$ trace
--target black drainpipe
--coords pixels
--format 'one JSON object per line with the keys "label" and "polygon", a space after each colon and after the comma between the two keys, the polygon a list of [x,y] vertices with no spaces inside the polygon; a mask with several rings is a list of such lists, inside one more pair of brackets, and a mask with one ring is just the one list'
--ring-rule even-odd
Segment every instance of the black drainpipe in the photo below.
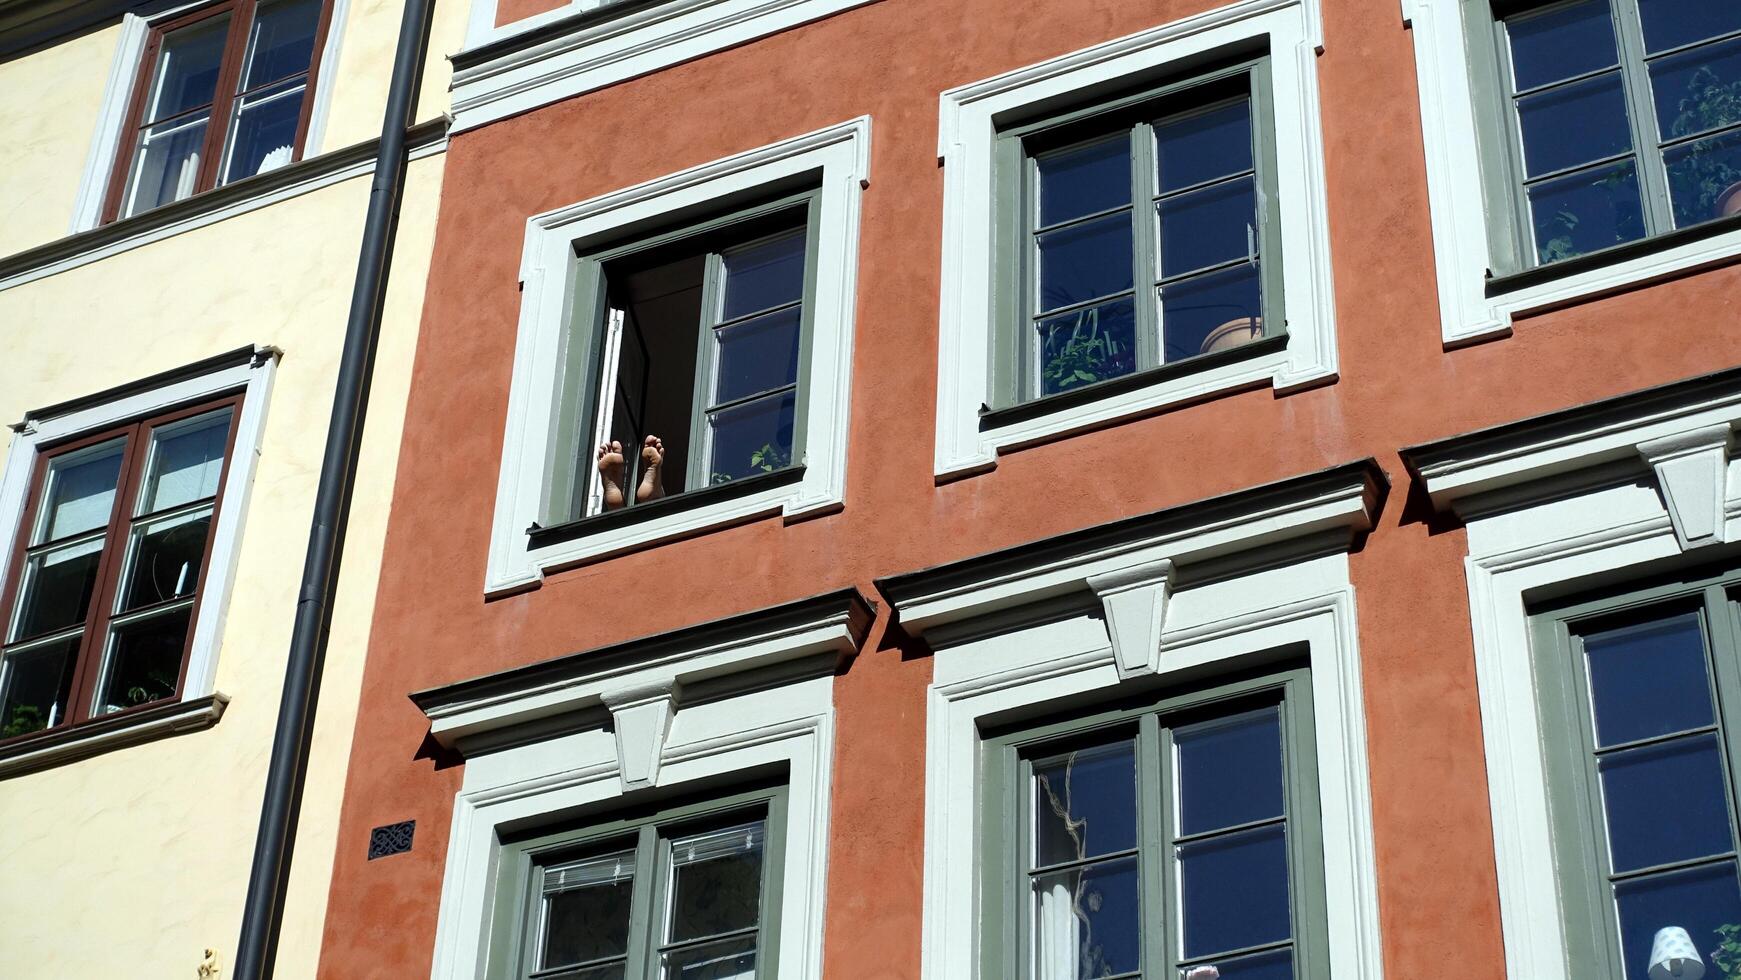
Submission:
{"label": "black drainpipe", "polygon": [[312,733],[351,498],[407,164],[406,133],[412,124],[428,31],[431,0],[406,0],[383,122],[321,471],[235,962],[234,980],[270,980],[273,974]]}

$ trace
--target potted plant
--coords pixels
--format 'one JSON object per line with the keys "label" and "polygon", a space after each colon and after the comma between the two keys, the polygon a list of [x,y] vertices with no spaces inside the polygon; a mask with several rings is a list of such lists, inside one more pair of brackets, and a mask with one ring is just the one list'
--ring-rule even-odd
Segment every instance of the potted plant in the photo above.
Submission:
{"label": "potted plant", "polygon": [[[1741,212],[1741,155],[1705,140],[1691,143],[1691,148],[1671,171],[1672,190],[1679,214],[1692,216],[1695,221],[1724,217]],[[1672,137],[1682,137],[1714,130],[1741,120],[1741,80],[1724,82],[1710,66],[1702,66],[1688,80],[1686,92],[1678,103],[1676,115],[1668,130]]]}
{"label": "potted plant", "polygon": [[1259,339],[1263,336],[1263,322],[1260,316],[1234,318],[1217,326],[1206,335],[1200,349],[1200,353],[1209,353],[1213,351],[1235,348]]}
{"label": "potted plant", "polygon": [[1056,392],[1130,373],[1134,368],[1134,353],[1129,344],[1107,331],[1103,331],[1099,323],[1099,307],[1078,312],[1069,328],[1056,321],[1049,324],[1043,341],[1044,359],[1040,372],[1044,391]]}

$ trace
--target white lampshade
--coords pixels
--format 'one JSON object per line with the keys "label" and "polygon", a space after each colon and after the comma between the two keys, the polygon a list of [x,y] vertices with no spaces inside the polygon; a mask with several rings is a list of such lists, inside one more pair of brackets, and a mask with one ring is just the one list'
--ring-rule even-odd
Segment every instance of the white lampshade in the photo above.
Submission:
{"label": "white lampshade", "polygon": [[1686,930],[1679,927],[1666,927],[1659,930],[1655,935],[1649,963],[1649,980],[1701,980],[1705,971],[1702,961]]}

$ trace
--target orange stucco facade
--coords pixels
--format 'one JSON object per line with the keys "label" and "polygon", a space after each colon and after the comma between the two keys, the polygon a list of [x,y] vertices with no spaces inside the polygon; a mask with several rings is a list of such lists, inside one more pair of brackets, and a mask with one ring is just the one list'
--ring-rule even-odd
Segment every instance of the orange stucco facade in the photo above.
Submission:
{"label": "orange stucco facade", "polygon": [[[471,130],[452,139],[343,813],[319,975],[340,980],[429,974],[450,816],[465,764],[436,746],[410,692],[850,586],[875,596],[874,580],[1371,456],[1391,478],[1376,527],[1349,556],[1359,615],[1385,974],[1410,980],[1505,976],[1461,528],[1432,512],[1398,459],[1399,448],[1635,390],[1741,361],[1741,270],[1729,263],[1518,320],[1513,336],[1447,352],[1441,339],[1415,63],[1408,29],[1392,1],[1324,0],[1320,79],[1340,379],[1291,394],[1245,390],[1003,454],[994,470],[941,483],[933,477],[943,185],[936,149],[939,92],[1202,10],[1200,0],[883,0]],[[482,591],[520,306],[518,271],[527,217],[860,115],[874,120],[872,178],[863,195],[845,506],[790,524],[776,515],[551,573],[533,590],[491,599]],[[824,964],[828,977],[918,980],[920,960],[928,655],[881,602],[868,641],[837,679]],[[373,826],[416,819],[416,848],[389,860],[366,861],[361,843]]]}

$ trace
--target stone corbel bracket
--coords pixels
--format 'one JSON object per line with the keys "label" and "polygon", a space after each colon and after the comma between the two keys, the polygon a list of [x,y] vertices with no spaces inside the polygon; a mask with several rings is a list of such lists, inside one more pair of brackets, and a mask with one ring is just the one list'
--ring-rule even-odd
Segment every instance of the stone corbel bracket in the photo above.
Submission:
{"label": "stone corbel bracket", "polygon": [[875,616],[875,604],[852,588],[737,616],[565,656],[412,694],[411,699],[429,719],[431,736],[440,744],[466,755],[525,733],[563,727],[597,727],[606,712],[614,734],[623,789],[629,791],[657,786],[673,728],[682,707],[686,685],[725,681],[820,657],[830,670],[857,653]]}
{"label": "stone corbel bracket", "polygon": [[1100,600],[1120,677],[1134,677],[1159,672],[1166,614],[1180,570],[1211,562],[1223,573],[1245,565],[1256,567],[1302,550],[1346,550],[1356,535],[1371,529],[1387,481],[1375,461],[1368,459],[1011,548],[931,569],[882,579],[876,584],[893,603],[904,631],[947,643],[957,625],[968,630],[986,617],[1060,597],[1091,596]]}
{"label": "stone corbel bracket", "polygon": [[1741,517],[1741,507],[1730,506],[1728,486],[1735,427],[1741,420],[1741,371],[1739,367],[1402,450],[1402,458],[1416,480],[1423,484],[1435,508],[1466,520],[1607,482],[1645,478],[1654,481],[1682,551],[1726,542],[1731,510]]}

